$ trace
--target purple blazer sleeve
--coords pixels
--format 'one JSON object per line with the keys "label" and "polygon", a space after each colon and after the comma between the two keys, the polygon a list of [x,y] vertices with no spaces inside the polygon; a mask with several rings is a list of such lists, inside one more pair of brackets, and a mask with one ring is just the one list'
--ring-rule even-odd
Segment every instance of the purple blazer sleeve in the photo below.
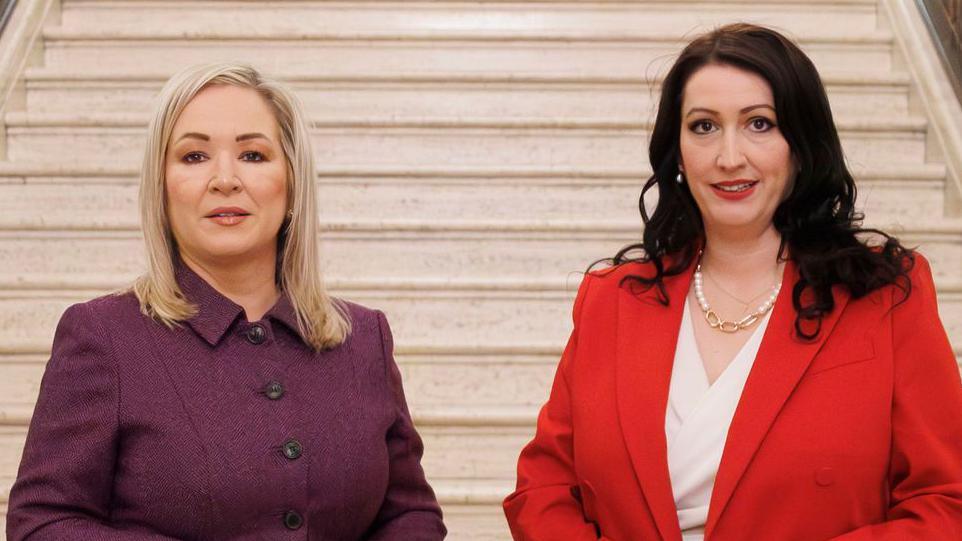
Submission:
{"label": "purple blazer sleeve", "polygon": [[109,340],[95,318],[87,314],[84,304],[69,307],[61,319],[54,337],[52,353],[40,387],[40,396],[33,414],[17,481],[10,493],[9,510],[7,514],[7,540],[12,541],[34,541],[74,539],[113,541],[157,540],[174,539],[142,529],[119,529],[107,525],[117,441],[117,378]]}
{"label": "purple blazer sleeve", "polygon": [[84,305],[74,305],[64,313],[58,326],[29,431],[17,481],[11,490],[7,520],[7,537],[9,541],[83,540],[88,541],[157,541],[174,539],[148,530],[133,527],[121,529],[108,524],[118,437],[118,388],[115,361],[107,334]]}
{"label": "purple blazer sleeve", "polygon": [[388,433],[389,473],[389,485],[379,512],[367,538],[371,541],[403,540],[408,541],[432,541],[445,539],[446,531],[435,495],[426,480],[420,462],[423,451],[422,441],[415,429],[406,402],[398,368],[393,358],[393,338],[384,313],[377,311],[378,323],[382,341],[386,380],[395,403],[396,418]]}

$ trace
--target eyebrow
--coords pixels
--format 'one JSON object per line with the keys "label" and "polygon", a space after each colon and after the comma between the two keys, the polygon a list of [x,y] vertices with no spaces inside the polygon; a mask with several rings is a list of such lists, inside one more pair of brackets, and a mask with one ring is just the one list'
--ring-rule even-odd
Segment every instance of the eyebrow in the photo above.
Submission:
{"label": "eyebrow", "polygon": [[[739,112],[740,114],[744,114],[759,108],[766,108],[771,109],[774,113],[775,108],[768,104],[754,104],[741,109]],[[699,112],[707,113],[716,115],[720,114],[716,111],[711,109],[706,108],[696,107],[689,110],[685,117],[690,116],[692,113]]]}
{"label": "eyebrow", "polygon": [[264,139],[270,142],[270,138],[263,134],[258,132],[248,133],[237,136],[235,140],[238,142],[246,141],[252,139],[259,139],[257,138]]}
{"label": "eyebrow", "polygon": [[[253,139],[264,139],[270,142],[270,138],[263,134],[258,132],[254,132],[238,135],[235,139],[236,142],[241,142]],[[195,132],[188,132],[179,137],[176,142],[187,138],[198,139],[204,141],[210,141],[210,136],[206,134]]]}
{"label": "eyebrow", "polygon": [[195,139],[199,139],[205,141],[209,141],[210,137],[205,134],[194,132],[188,132],[179,137],[176,142],[178,142],[184,139],[190,138]]}

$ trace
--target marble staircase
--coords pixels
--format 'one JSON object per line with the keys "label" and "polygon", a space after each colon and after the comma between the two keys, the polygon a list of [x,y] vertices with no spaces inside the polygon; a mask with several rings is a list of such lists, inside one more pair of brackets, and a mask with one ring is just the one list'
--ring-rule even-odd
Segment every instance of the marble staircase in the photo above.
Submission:
{"label": "marble staircase", "polygon": [[356,1],[60,0],[46,19],[31,64],[17,76],[16,91],[3,107],[0,166],[0,379],[0,494],[4,498],[13,480],[56,321],[67,306],[125,285],[141,271],[143,256],[136,211],[138,169],[151,102],[165,79],[181,66],[214,59],[244,60],[289,83],[305,103],[314,125],[326,276],[336,294],[388,312],[410,405],[426,444],[424,466],[442,502],[453,541],[509,539],[499,502],[513,487],[516,456],[530,436],[570,326],[571,301],[585,267],[641,236],[636,197],[649,173],[646,145],[661,75],[689,37],[708,27],[742,19],[778,27],[797,38],[822,71],[869,224],[880,226],[922,250],[933,264],[943,319],[958,356],[962,354],[962,215],[954,204],[960,186],[944,156],[882,2],[874,0],[672,0]]}

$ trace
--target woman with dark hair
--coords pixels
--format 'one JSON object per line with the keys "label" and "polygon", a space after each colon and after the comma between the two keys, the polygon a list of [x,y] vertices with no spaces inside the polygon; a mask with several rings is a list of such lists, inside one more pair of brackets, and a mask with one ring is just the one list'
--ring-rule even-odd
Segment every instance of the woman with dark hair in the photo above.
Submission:
{"label": "woman with dark hair", "polygon": [[[645,226],[642,242],[616,253],[609,268],[587,274],[574,305],[574,330],[559,365],[550,397],[539,416],[537,434],[519,458],[517,490],[503,502],[515,540],[773,540],[962,539],[962,386],[953,352],[938,316],[933,278],[926,260],[881,231],[862,228],[854,206],[856,189],[846,165],[827,97],[814,65],[792,42],[770,29],[737,23],[696,38],[683,51],[665,78],[649,151],[653,174],[643,189],[639,206]],[[644,195],[657,186],[658,204],[649,216]]]}

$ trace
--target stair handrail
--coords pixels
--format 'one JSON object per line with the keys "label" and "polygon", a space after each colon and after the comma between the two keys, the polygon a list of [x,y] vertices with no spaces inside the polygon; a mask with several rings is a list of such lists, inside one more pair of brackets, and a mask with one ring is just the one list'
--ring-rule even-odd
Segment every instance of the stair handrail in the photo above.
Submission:
{"label": "stair handrail", "polygon": [[904,0],[879,0],[889,26],[905,61],[903,67],[912,78],[918,106],[929,121],[929,134],[935,141],[942,152],[940,157],[947,167],[946,202],[945,210],[948,216],[962,216],[962,105],[950,81],[953,77],[940,58],[931,34],[924,21],[923,8],[917,3]]}
{"label": "stair handrail", "polygon": [[916,0],[923,19],[930,33],[941,60],[951,76],[951,81],[957,97],[962,101],[962,0]]}
{"label": "stair handrail", "polygon": [[16,0],[0,0],[0,34],[1,36],[16,6]]}
{"label": "stair handrail", "polygon": [[[2,3],[4,27],[0,33],[0,113],[10,110],[11,105],[12,97],[15,93],[16,85],[29,62],[37,44],[41,39],[44,22],[58,5],[57,0],[0,0]],[[5,155],[4,142],[0,136],[0,159]]]}

